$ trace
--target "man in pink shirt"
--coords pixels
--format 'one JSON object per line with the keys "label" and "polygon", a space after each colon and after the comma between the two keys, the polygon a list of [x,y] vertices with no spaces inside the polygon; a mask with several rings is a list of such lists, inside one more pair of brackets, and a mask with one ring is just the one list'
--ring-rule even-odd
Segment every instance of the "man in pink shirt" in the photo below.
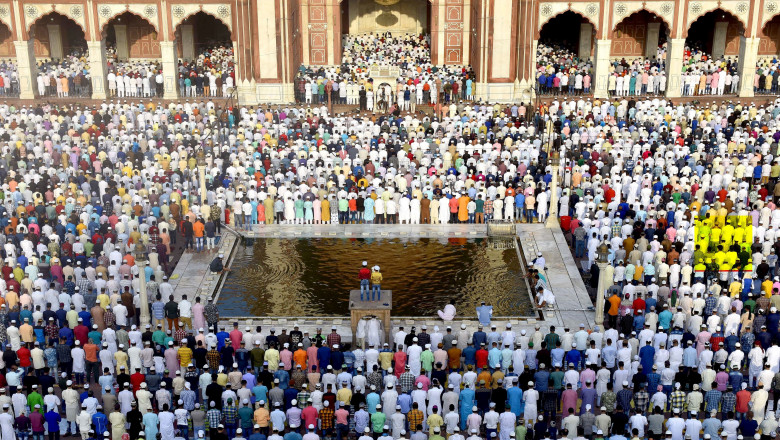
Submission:
{"label": "man in pink shirt", "polygon": [[348,420],[349,412],[342,406],[335,411],[336,424],[336,428],[337,438],[341,439],[348,437]]}

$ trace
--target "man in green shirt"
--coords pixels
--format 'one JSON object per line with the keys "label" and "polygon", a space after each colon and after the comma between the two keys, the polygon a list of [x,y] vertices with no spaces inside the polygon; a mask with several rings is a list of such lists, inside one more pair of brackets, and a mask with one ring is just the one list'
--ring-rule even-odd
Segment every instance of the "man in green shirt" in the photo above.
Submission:
{"label": "man in green shirt", "polygon": [[381,410],[381,404],[376,404],[376,412],[370,416],[370,418],[372,429],[375,434],[381,434],[383,430],[386,420],[386,415]]}
{"label": "man in green shirt", "polygon": [[479,194],[476,201],[475,220],[476,224],[480,224],[484,223],[484,202],[482,194]]}

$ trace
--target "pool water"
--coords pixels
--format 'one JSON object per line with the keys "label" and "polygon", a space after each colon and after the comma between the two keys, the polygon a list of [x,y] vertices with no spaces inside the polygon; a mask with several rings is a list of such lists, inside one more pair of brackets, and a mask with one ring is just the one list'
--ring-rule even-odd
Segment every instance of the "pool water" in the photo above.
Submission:
{"label": "pool water", "polygon": [[475,308],[482,300],[494,306],[494,315],[530,316],[532,305],[518,252],[514,247],[500,249],[484,238],[416,239],[330,238],[301,239],[248,239],[240,244],[217,302],[221,316],[319,316],[348,315],[349,290],[359,289],[358,274],[362,261],[368,261],[369,266],[379,265],[384,278],[381,288],[393,290],[392,314],[396,316],[415,316],[434,315],[448,304],[456,305],[458,316],[475,315]]}

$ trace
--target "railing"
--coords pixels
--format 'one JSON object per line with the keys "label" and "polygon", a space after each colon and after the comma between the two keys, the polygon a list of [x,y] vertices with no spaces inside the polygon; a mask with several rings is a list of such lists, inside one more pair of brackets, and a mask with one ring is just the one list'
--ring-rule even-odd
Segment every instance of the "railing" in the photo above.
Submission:
{"label": "railing", "polygon": [[516,236],[516,226],[514,222],[505,220],[489,220],[487,223],[487,233],[488,237],[497,236]]}
{"label": "railing", "polygon": [[388,66],[372,65],[369,70],[369,74],[371,78],[378,77],[392,77],[396,78],[400,76],[400,68],[396,66]]}

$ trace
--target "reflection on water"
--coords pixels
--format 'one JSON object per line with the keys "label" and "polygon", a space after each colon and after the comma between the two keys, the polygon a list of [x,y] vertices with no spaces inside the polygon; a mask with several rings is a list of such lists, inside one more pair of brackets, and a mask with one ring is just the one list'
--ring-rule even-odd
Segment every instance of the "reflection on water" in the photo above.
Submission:
{"label": "reflection on water", "polygon": [[364,238],[280,239],[271,238],[249,240],[237,249],[231,272],[218,299],[221,316],[287,316],[348,315],[349,289],[359,289],[357,274],[363,259],[371,266],[379,265],[384,278],[382,288],[393,290],[393,315],[400,316],[432,315],[449,303],[456,305],[459,315],[474,314],[474,307],[482,301],[492,304],[496,315],[530,315],[531,302],[516,249],[496,249],[485,239],[376,239]]}

